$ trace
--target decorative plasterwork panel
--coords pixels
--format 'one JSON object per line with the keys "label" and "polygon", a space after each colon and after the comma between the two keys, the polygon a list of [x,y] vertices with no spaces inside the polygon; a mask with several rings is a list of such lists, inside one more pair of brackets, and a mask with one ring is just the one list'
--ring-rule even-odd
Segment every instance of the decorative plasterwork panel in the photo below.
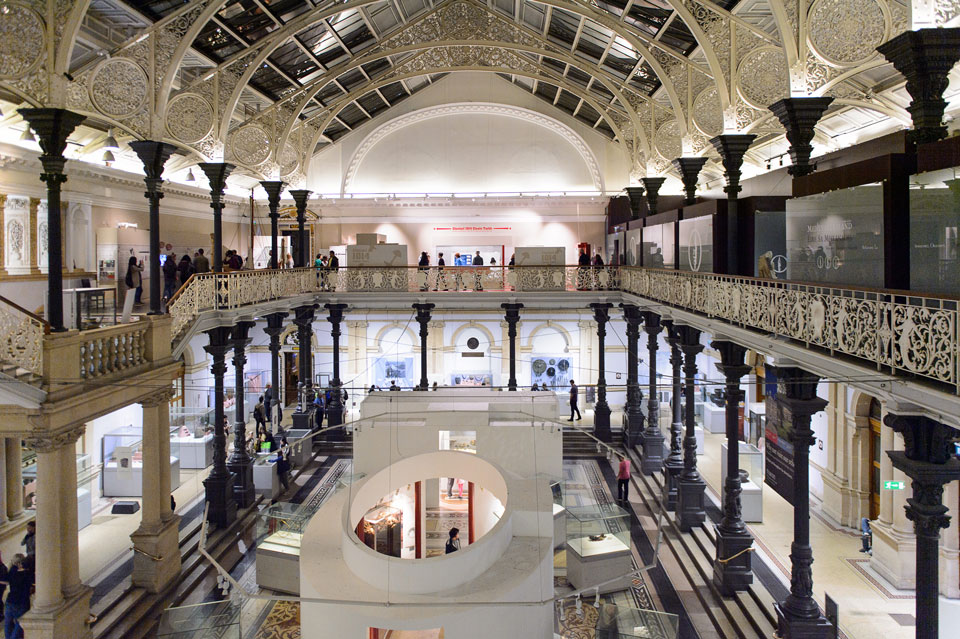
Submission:
{"label": "decorative plasterwork panel", "polygon": [[195,144],[210,134],[213,128],[215,115],[212,107],[206,99],[194,93],[184,93],[178,95],[169,103],[166,118],[166,128],[170,135],[178,140],[187,144]]}
{"label": "decorative plasterwork panel", "polygon": [[751,51],[739,64],[737,75],[738,79],[738,91],[743,100],[756,109],[766,110],[769,105],[784,97],[789,97],[789,77],[786,56],[781,48],[771,47],[761,47]]}
{"label": "decorative plasterwork panel", "polygon": [[694,100],[693,113],[693,121],[695,125],[705,136],[712,137],[721,134],[723,130],[723,115],[716,87],[711,86],[700,93]]}
{"label": "decorative plasterwork panel", "polygon": [[590,174],[595,187],[599,192],[604,190],[603,181],[596,158],[583,139],[574,131],[556,120],[530,110],[506,105],[483,103],[462,103],[425,108],[394,119],[375,129],[361,144],[352,158],[344,176],[342,192],[346,192],[364,158],[375,145],[388,135],[405,127],[424,120],[458,114],[488,114],[515,118],[541,126],[561,136],[575,148],[583,160]]}
{"label": "decorative plasterwork panel", "polygon": [[46,41],[44,21],[39,13],[31,8],[14,2],[5,2],[0,13],[0,79],[18,79],[34,71],[42,62],[46,48]]}
{"label": "decorative plasterwork panel", "polygon": [[654,140],[657,152],[665,159],[670,161],[682,155],[682,148],[680,130],[677,121],[674,119],[668,121],[660,126],[657,131]]}
{"label": "decorative plasterwork panel", "polygon": [[295,172],[300,165],[299,154],[296,148],[288,142],[284,146],[279,157],[280,177],[286,177]]}
{"label": "decorative plasterwork panel", "polygon": [[808,40],[812,50],[827,63],[837,66],[856,66],[877,55],[876,48],[888,39],[890,20],[884,5],[876,0],[816,0],[810,9],[807,22],[808,32]]}
{"label": "decorative plasterwork panel", "polygon": [[123,58],[113,58],[101,62],[94,72],[89,85],[90,99],[100,112],[115,118],[123,118],[131,115],[142,107],[147,97],[148,85],[148,77],[143,68],[134,61]]}

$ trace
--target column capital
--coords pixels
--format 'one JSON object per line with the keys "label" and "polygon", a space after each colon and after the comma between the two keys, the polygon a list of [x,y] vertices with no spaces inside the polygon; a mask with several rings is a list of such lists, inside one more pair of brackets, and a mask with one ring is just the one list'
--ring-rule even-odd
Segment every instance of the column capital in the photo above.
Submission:
{"label": "column capital", "polygon": [[[68,136],[87,118],[83,115],[59,108],[20,108],[17,112],[37,134],[42,152],[40,159],[46,173],[61,173],[65,162],[63,156]],[[48,161],[54,161],[49,167]]]}
{"label": "column capital", "polygon": [[741,190],[740,181],[741,171],[744,155],[757,136],[752,134],[723,134],[708,140],[720,155],[724,169],[724,174],[727,184],[724,190],[728,197],[735,199]]}
{"label": "column capital", "polygon": [[288,190],[288,193],[294,200],[297,212],[298,220],[304,217],[309,197],[313,192],[309,190],[301,189]]}
{"label": "column capital", "polygon": [[648,215],[655,215],[658,211],[658,201],[659,191],[666,179],[665,177],[643,177],[641,180],[646,188],[646,196],[648,204]]}
{"label": "column capital", "polygon": [[332,323],[340,323],[343,319],[343,315],[349,305],[342,303],[327,303],[323,305],[328,312],[328,320]]}
{"label": "column capital", "polygon": [[673,159],[672,164],[680,173],[685,195],[684,205],[691,205],[695,203],[696,199],[696,190],[699,174],[707,159],[706,157],[682,157]]}
{"label": "column capital", "polygon": [[655,335],[661,332],[663,327],[661,323],[661,317],[659,314],[646,310],[641,311],[644,323],[644,330],[651,335]]}
{"label": "column capital", "polygon": [[272,337],[276,336],[278,337],[284,331],[283,321],[288,317],[289,313],[285,312],[277,312],[266,315],[267,325],[264,329],[267,335]]}
{"label": "column capital", "polygon": [[909,460],[934,464],[944,464],[952,459],[953,440],[958,436],[957,430],[924,415],[888,413],[884,418],[884,424],[904,437],[904,457]]}
{"label": "column capital", "polygon": [[504,310],[505,316],[505,320],[509,323],[515,323],[519,321],[520,317],[520,310],[525,306],[521,303],[502,303],[500,307]]}
{"label": "column capital", "polygon": [[266,181],[260,181],[260,184],[267,194],[268,200],[268,204],[270,211],[270,217],[277,217],[277,207],[280,201],[282,191],[286,185],[285,183],[279,180],[270,180]]}
{"label": "column capital", "polygon": [[211,201],[211,207],[222,205],[222,198],[226,184],[226,180],[236,166],[228,163],[216,163],[207,162],[197,164],[204,173],[210,182]]}
{"label": "column capital", "polygon": [[611,303],[596,303],[596,302],[589,305],[593,312],[594,316],[594,320],[598,326],[598,330],[603,328],[602,325],[609,321],[609,311],[613,304]]}
{"label": "column capital", "polygon": [[206,331],[210,342],[202,348],[213,357],[213,362],[211,366],[211,371],[216,376],[222,377],[225,371],[225,364],[224,362],[227,352],[233,347],[231,341],[232,327],[218,327]]}
{"label": "column capital", "polygon": [[745,363],[745,358],[746,348],[734,342],[725,340],[716,340],[711,342],[711,347],[718,351],[721,357],[721,363],[715,365],[718,370],[726,377],[728,383],[735,383],[753,368]]}
{"label": "column capital", "polygon": [[146,197],[156,196],[163,197],[160,189],[162,182],[162,175],[165,164],[177,149],[177,147],[169,143],[146,140],[137,140],[129,143],[130,148],[136,153],[143,165],[145,174],[145,181],[148,189]]}
{"label": "column capital", "polygon": [[317,304],[312,304],[294,308],[294,316],[293,323],[299,327],[309,326],[315,319],[315,312],[319,305]]}
{"label": "column capital", "polygon": [[625,188],[630,204],[632,219],[640,219],[642,211],[642,206],[645,189],[641,186],[629,186]]}
{"label": "column capital", "polygon": [[787,170],[791,176],[797,177],[813,173],[815,166],[810,164],[810,158],[813,148],[811,144],[815,132],[814,127],[835,98],[825,97],[793,97],[781,99],[767,108],[776,116],[785,130],[787,139],[790,143],[789,152],[793,164]]}
{"label": "column capital", "polygon": [[624,303],[620,303],[619,306],[621,309],[625,320],[629,326],[638,327],[642,319],[640,308],[634,304]]}
{"label": "column capital", "polygon": [[164,405],[170,401],[174,394],[172,388],[165,388],[154,392],[139,401],[139,402],[143,408],[152,408]]}
{"label": "column capital", "polygon": [[36,431],[27,436],[24,440],[28,447],[39,453],[47,453],[56,451],[67,446],[74,445],[85,432],[85,425],[78,425],[56,433]]}

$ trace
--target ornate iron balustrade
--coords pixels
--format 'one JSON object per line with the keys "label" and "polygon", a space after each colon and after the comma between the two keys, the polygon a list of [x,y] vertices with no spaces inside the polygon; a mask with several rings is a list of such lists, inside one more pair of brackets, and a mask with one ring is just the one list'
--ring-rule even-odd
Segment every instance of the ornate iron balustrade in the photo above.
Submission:
{"label": "ornate iron balustrade", "polygon": [[49,332],[49,326],[43,319],[0,296],[0,363],[12,365],[41,377],[43,370],[43,336]]}
{"label": "ornate iron balustrade", "polygon": [[878,370],[883,368],[948,384],[960,392],[960,326],[957,299],[824,285],[632,267],[531,266],[435,267],[355,267],[318,271],[314,268],[249,271],[195,275],[181,290],[168,307],[173,318],[172,334],[178,338],[203,311],[230,309],[310,293],[341,292],[368,292],[373,293],[442,291],[483,293],[617,290],[725,321],[874,363]]}

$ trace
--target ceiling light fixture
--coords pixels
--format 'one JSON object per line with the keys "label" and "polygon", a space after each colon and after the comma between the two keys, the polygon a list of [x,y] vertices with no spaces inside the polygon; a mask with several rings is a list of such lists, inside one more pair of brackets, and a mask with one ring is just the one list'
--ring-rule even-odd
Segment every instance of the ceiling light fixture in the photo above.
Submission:
{"label": "ceiling light fixture", "polygon": [[109,130],[106,138],[104,141],[103,148],[107,150],[119,150],[119,146],[117,141],[113,134],[113,130]]}
{"label": "ceiling light fixture", "polygon": [[186,181],[189,182],[196,182],[196,178],[192,171],[192,168],[190,168],[186,177]]}
{"label": "ceiling light fixture", "polygon": [[20,136],[20,140],[26,142],[36,142],[36,139],[33,133],[29,127],[27,127]]}
{"label": "ceiling light fixture", "polygon": [[116,159],[112,151],[108,149],[103,153],[102,160],[108,168],[112,163],[116,161]]}

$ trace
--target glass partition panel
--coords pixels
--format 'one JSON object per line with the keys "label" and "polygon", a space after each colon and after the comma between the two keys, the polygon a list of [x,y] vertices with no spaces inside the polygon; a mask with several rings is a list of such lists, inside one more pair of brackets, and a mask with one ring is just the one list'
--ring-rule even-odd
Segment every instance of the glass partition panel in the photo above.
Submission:
{"label": "glass partition panel", "polygon": [[678,268],[681,270],[699,272],[713,272],[713,216],[702,216],[696,218],[681,220],[679,224],[679,259]]}
{"label": "glass partition panel", "polygon": [[583,637],[596,637],[596,639],[617,639],[648,638],[674,639],[678,636],[679,619],[677,615],[631,606],[625,597],[615,596],[602,596],[598,602],[591,597],[584,599],[579,607],[570,599],[560,602],[558,613],[556,634],[563,639],[579,639]]}
{"label": "glass partition panel", "polygon": [[240,615],[241,609],[240,604],[231,600],[226,600],[195,605],[169,608],[163,611],[156,637],[168,639],[241,639]]}
{"label": "glass partition panel", "polygon": [[643,243],[644,251],[643,266],[651,268],[664,268],[671,269],[675,268],[674,222],[670,222],[643,228]]}
{"label": "glass partition panel", "polygon": [[786,245],[786,211],[756,211],[754,215],[754,276],[769,279],[781,279],[787,276],[788,253]]}
{"label": "glass partition panel", "polygon": [[625,233],[626,253],[625,257],[627,266],[641,266],[642,240],[642,228],[630,229]]}
{"label": "glass partition panel", "polygon": [[878,284],[878,273],[883,273],[883,186],[877,183],[787,200],[786,209],[787,279],[810,282],[871,286]]}
{"label": "glass partition panel", "polygon": [[909,192],[910,206],[910,288],[917,291],[955,295],[960,293],[960,262],[958,258],[958,233],[960,222],[960,168],[952,168],[913,176]]}

